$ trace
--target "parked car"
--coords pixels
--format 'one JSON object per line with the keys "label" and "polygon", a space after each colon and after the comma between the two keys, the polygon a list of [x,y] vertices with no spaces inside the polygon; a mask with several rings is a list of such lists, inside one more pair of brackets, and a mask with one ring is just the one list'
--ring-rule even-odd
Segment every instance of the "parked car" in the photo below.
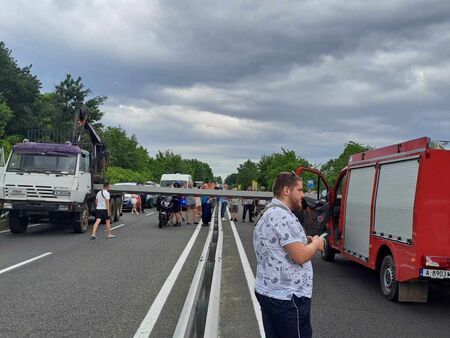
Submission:
{"label": "parked car", "polygon": [[[152,195],[144,193],[145,196],[144,205],[145,208],[152,208],[156,206],[157,195]],[[122,211],[131,211],[132,207],[131,200],[131,194],[127,193],[126,192],[123,196]],[[122,183],[118,183],[114,185],[135,185],[135,186],[139,185],[138,183],[134,182],[126,182]],[[152,182],[153,181],[149,181],[144,184],[147,186],[157,186],[156,183]]]}

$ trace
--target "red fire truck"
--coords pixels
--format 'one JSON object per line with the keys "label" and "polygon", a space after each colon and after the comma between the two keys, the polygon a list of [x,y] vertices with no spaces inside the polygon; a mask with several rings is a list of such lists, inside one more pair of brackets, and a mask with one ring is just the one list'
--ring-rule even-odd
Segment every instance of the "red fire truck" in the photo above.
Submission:
{"label": "red fire truck", "polygon": [[[342,170],[334,188],[330,188],[321,173],[313,169],[300,167],[296,171],[297,175],[316,175],[319,186],[317,197],[324,196],[323,203],[328,204],[328,214],[325,221],[327,245],[321,257],[325,260],[332,261],[336,253],[379,272],[379,276],[382,293],[388,300],[401,301],[426,302],[428,297],[428,286],[431,281],[440,281],[446,288],[450,279],[450,151],[431,147],[430,138],[424,137],[402,143],[361,153],[351,156],[347,167]],[[320,185],[329,192],[319,194]]]}

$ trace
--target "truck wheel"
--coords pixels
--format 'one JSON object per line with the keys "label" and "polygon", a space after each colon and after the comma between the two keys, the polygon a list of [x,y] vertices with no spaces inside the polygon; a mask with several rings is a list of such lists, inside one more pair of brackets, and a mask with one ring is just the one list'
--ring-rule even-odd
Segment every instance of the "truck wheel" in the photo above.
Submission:
{"label": "truck wheel", "polygon": [[11,211],[8,214],[8,222],[9,228],[12,233],[17,234],[26,232],[28,224],[28,218],[26,217],[20,217],[18,213]]}
{"label": "truck wheel", "polygon": [[396,278],[395,268],[395,264],[393,259],[391,255],[387,255],[383,260],[381,265],[380,272],[380,283],[382,292],[385,298],[392,301],[397,301],[398,297],[398,282]]}
{"label": "truck wheel", "polygon": [[324,249],[321,253],[321,258],[326,261],[333,261],[335,257],[336,252],[330,245],[328,236],[326,236],[325,240],[325,244]]}
{"label": "truck wheel", "polygon": [[74,215],[75,219],[73,225],[73,229],[74,233],[83,233],[87,230],[89,221],[89,209],[87,203],[83,203],[83,210],[77,214]]}
{"label": "truck wheel", "polygon": [[115,199],[111,199],[110,202],[110,220],[111,224],[115,221],[116,207]]}
{"label": "truck wheel", "polygon": [[120,198],[116,198],[115,197],[114,202],[116,209],[115,207],[114,221],[119,221],[120,217],[120,206],[121,200]]}

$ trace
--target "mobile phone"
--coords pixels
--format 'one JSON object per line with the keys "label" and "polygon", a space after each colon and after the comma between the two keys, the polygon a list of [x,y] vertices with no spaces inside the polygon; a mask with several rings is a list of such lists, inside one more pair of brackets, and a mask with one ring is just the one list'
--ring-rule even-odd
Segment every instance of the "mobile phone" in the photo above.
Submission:
{"label": "mobile phone", "polygon": [[319,236],[319,237],[323,239],[329,234],[326,232],[322,234]]}

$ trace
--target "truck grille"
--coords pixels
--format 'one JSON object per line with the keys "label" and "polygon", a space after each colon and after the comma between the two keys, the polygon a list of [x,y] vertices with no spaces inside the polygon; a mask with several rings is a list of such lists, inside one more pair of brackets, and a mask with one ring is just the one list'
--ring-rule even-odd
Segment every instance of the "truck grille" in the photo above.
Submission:
{"label": "truck grille", "polygon": [[5,197],[14,198],[45,198],[56,199],[57,197],[55,194],[53,187],[50,186],[16,185],[7,184],[5,188]]}

